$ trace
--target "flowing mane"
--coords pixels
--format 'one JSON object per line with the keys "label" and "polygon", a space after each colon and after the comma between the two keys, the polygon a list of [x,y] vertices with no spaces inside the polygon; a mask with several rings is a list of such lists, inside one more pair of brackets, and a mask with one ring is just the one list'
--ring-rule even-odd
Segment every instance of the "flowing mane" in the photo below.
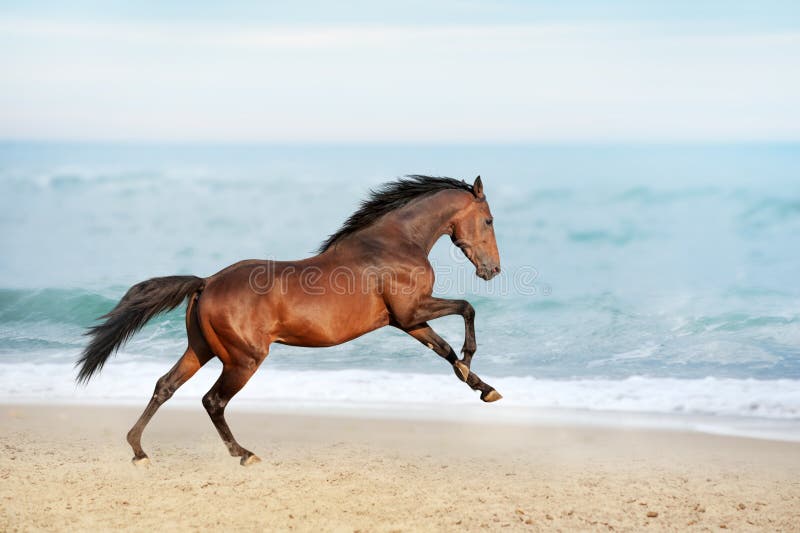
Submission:
{"label": "flowing mane", "polygon": [[447,177],[437,177],[421,175],[409,175],[392,182],[386,183],[376,189],[370,190],[370,196],[362,202],[358,210],[347,219],[339,230],[329,236],[319,247],[318,253],[322,253],[343,238],[369,226],[387,213],[402,207],[415,199],[447,189],[463,190],[473,194],[473,186],[463,181]]}

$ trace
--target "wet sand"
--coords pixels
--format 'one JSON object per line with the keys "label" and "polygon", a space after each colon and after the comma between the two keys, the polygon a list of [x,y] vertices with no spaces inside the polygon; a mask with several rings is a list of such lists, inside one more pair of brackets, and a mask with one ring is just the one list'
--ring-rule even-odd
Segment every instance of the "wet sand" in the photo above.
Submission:
{"label": "wet sand", "polygon": [[115,529],[140,531],[203,529],[333,531],[524,530],[600,530],[604,531],[677,530],[800,530],[800,444],[659,430],[593,428],[554,424],[526,425],[419,421],[260,412],[238,412],[232,404],[228,419],[239,441],[264,459],[257,465],[243,468],[225,449],[201,407],[191,409],[163,407],[145,433],[143,443],[153,462],[147,467],[133,467],[125,436],[140,410],[122,407],[30,406],[0,406],[0,531]]}

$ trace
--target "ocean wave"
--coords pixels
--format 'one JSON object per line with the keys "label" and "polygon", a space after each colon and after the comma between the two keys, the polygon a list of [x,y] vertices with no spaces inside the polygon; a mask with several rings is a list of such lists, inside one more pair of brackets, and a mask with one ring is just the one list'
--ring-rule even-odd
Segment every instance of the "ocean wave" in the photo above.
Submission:
{"label": "ocean wave", "polygon": [[653,205],[668,204],[685,201],[691,199],[709,197],[720,193],[720,189],[713,187],[690,187],[679,189],[666,189],[662,190],[644,186],[636,186],[628,189],[615,197],[614,200],[620,202],[627,202],[638,203],[644,205]]}
{"label": "ocean wave", "polygon": [[618,230],[592,229],[568,231],[567,235],[569,240],[574,243],[587,244],[608,244],[616,246],[624,246],[632,242],[639,240],[643,240],[647,238],[646,234],[631,227],[625,227]]}
{"label": "ocean wave", "polygon": [[[75,360],[87,341],[85,334],[87,328],[97,323],[102,316],[113,308],[124,293],[124,289],[112,289],[102,293],[81,289],[0,289],[0,361],[9,362],[24,360]],[[158,357],[172,357],[185,343],[185,308],[181,306],[171,312],[160,315],[149,323],[128,345],[143,353]],[[111,296],[116,293],[120,296]]]}
{"label": "ocean wave", "polygon": [[750,202],[746,208],[739,216],[737,220],[740,230],[744,235],[758,234],[762,232],[774,230],[781,232],[794,233],[800,220],[800,197],[789,195],[779,197],[764,197],[756,201]]}
{"label": "ocean wave", "polygon": [[[500,409],[539,408],[561,408],[603,412],[654,413],[676,415],[711,415],[800,421],[800,380],[781,379],[769,380],[717,378],[689,379],[659,378],[636,376],[618,380],[602,379],[551,380],[528,376],[506,377],[482,376],[505,396]],[[268,362],[236,399],[237,403],[265,407],[300,405],[321,407],[343,405],[356,407],[433,405],[454,407],[479,403],[477,395],[448,373],[436,374],[405,373],[359,369],[318,371],[299,371],[270,368]],[[77,387],[73,380],[75,373],[71,365],[63,363],[38,363],[0,364],[0,402],[66,402],[140,404],[150,396],[157,378],[168,370],[169,364],[140,361],[133,362],[115,362],[85,388]],[[196,403],[214,382],[219,371],[219,363],[210,364],[179,390],[175,402]]]}
{"label": "ocean wave", "polygon": [[781,328],[797,325],[800,321],[799,315],[755,316],[740,312],[734,312],[715,315],[702,315],[692,318],[675,332],[680,335],[693,334],[704,332],[722,331],[738,332],[763,328]]}
{"label": "ocean wave", "polygon": [[88,324],[109,311],[115,306],[116,300],[97,293],[79,289],[0,289],[0,322],[48,321],[72,324]]}
{"label": "ocean wave", "polygon": [[[45,289],[0,289],[0,323],[23,323],[27,322],[56,323],[83,326],[89,326],[113,309],[125,291],[110,289],[108,292],[119,292],[118,297],[83,289],[67,289],[47,288]],[[177,321],[183,324],[183,312],[172,312],[162,316],[161,322],[172,322]]]}
{"label": "ocean wave", "polygon": [[781,221],[800,216],[800,199],[789,197],[768,197],[761,200],[741,215],[743,219],[757,219],[761,217],[768,217],[777,221]]}
{"label": "ocean wave", "polygon": [[[469,297],[478,314],[477,328],[479,348],[476,358],[477,371],[501,376],[532,375],[556,379],[589,378],[620,378],[642,374],[665,378],[696,378],[708,375],[719,377],[772,379],[781,377],[798,378],[800,323],[797,313],[752,314],[740,313],[702,314],[681,307],[643,312],[612,293],[603,292],[559,298]],[[76,360],[87,341],[84,333],[100,316],[112,309],[126,289],[115,287],[97,290],[69,289],[0,289],[0,362]],[[282,370],[330,370],[360,368],[385,371],[435,373],[441,370],[442,361],[408,336],[392,328],[385,328],[344,345],[323,349],[274,346],[271,363]],[[135,361],[174,361],[186,347],[184,305],[155,318],[123,348]],[[435,329],[457,349],[464,338],[463,321],[455,316],[436,322]]]}

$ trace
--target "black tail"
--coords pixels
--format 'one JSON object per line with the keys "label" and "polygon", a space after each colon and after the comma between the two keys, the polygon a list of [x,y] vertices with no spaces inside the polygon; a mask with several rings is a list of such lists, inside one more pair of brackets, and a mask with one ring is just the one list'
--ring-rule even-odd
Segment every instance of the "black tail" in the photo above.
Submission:
{"label": "black tail", "polygon": [[110,355],[157,314],[174,308],[181,304],[186,297],[203,288],[205,280],[194,276],[170,276],[151,279],[137,284],[130,288],[114,309],[102,317],[106,319],[103,323],[90,328],[86,334],[93,338],[76,364],[80,368],[77,378],[78,383],[87,383],[94,373],[100,370]]}

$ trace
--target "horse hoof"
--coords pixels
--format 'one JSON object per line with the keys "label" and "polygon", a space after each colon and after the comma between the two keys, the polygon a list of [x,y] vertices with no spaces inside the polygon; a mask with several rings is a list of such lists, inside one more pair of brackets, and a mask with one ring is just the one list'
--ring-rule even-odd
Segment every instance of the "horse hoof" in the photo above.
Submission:
{"label": "horse hoof", "polygon": [[132,460],[132,464],[137,467],[145,467],[150,465],[150,461],[148,457],[144,456],[145,457],[134,457]]}
{"label": "horse hoof", "polygon": [[502,399],[502,395],[493,389],[486,393],[481,395],[482,400],[487,403],[494,402]]}
{"label": "horse hoof", "polygon": [[455,372],[457,376],[461,381],[466,382],[469,375],[470,371],[469,367],[460,361],[456,361],[453,366]]}
{"label": "horse hoof", "polygon": [[262,461],[261,460],[260,458],[254,454],[250,454],[250,455],[242,457],[239,463],[243,466],[250,466],[258,463]]}

